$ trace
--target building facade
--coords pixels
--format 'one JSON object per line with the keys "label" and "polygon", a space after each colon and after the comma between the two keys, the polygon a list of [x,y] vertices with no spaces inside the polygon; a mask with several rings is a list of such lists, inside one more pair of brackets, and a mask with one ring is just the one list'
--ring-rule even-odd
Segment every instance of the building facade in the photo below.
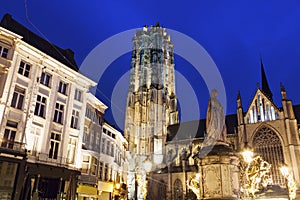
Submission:
{"label": "building facade", "polygon": [[100,199],[127,199],[127,184],[126,184],[128,168],[128,162],[125,154],[128,148],[128,142],[118,130],[107,122],[106,121],[103,125],[101,141],[100,154],[99,170],[98,189],[100,192]]}
{"label": "building facade", "polygon": [[100,199],[124,199],[127,195],[126,181],[127,177],[127,161],[125,155],[128,144],[122,133],[104,121],[104,114],[107,106],[89,92],[89,88],[96,86],[96,83],[79,73],[74,57],[74,53],[69,49],[64,50],[44,40],[13,19],[10,15],[6,13],[0,24],[0,153],[0,199],[81,199],[85,200]]}
{"label": "building facade", "polygon": [[[255,156],[261,156],[261,158],[271,164],[271,172],[272,182],[268,185],[266,190],[257,194],[260,198],[269,199],[279,198],[289,199],[287,181],[280,172],[280,167],[285,165],[289,167],[291,173],[299,188],[299,159],[300,154],[299,149],[299,131],[300,109],[299,105],[293,105],[292,101],[288,99],[287,92],[281,83],[281,89],[282,105],[278,106],[273,102],[272,93],[268,84],[263,64],[261,62],[261,72],[262,74],[261,87],[257,88],[250,103],[245,112],[242,105],[242,98],[239,92],[237,99],[237,114],[226,115],[227,141],[232,149],[238,155],[246,149],[252,148]],[[152,173],[152,180],[149,185],[150,189],[150,199],[171,199],[175,200],[188,199],[197,199],[196,195],[188,188],[187,183],[193,177],[199,172],[199,164],[195,159],[201,150],[205,137],[206,123],[206,119],[202,119],[173,125],[168,127],[167,156],[168,167]],[[208,185],[205,181],[205,174],[202,174],[203,185],[204,189]],[[241,197],[241,191],[235,191],[236,197]],[[298,191],[295,199],[299,199]],[[191,135],[197,135],[193,139]]]}
{"label": "building facade", "polygon": [[80,165],[82,132],[75,119],[83,118],[79,115],[85,111],[85,104],[86,95],[90,87],[97,84],[79,73],[74,57],[74,53],[69,49],[64,50],[48,42],[36,35],[13,19],[10,15],[6,14],[3,18],[0,25],[0,49],[1,55],[0,60],[1,72],[0,95],[1,100],[0,109],[0,136],[1,140],[0,163],[1,174],[6,172],[7,176],[0,185],[1,199],[75,199]]}
{"label": "building facade", "polygon": [[87,96],[86,104],[85,117],[83,126],[82,153],[81,161],[82,165],[81,170],[81,174],[79,177],[79,186],[77,189],[78,199],[89,200],[99,200],[122,199],[120,198],[126,199],[127,193],[126,183],[127,175],[127,167],[128,163],[125,155],[128,145],[127,141],[119,131],[108,123],[104,121],[104,112],[107,107],[93,95],[89,93]]}
{"label": "building facade", "polygon": [[[100,149],[102,130],[104,119],[104,113],[108,106],[105,105],[93,95],[89,92],[86,96],[85,115],[82,122],[77,122],[74,119],[74,125],[83,131],[82,143],[81,147],[83,147],[81,151],[82,155],[80,159],[82,164],[81,167],[81,174],[79,177],[79,185],[77,189],[78,197],[79,200],[81,199],[85,200],[86,199],[99,199],[99,192],[97,187],[99,174],[98,170],[100,157]],[[79,111],[75,111],[76,115],[75,116],[79,115]]]}

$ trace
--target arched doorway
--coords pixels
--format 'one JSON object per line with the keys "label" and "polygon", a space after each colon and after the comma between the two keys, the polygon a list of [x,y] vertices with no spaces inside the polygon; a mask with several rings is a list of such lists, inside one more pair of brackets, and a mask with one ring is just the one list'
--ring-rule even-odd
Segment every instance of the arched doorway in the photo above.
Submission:
{"label": "arched doorway", "polygon": [[176,179],[174,183],[174,200],[183,200],[183,186],[181,181],[182,180]]}
{"label": "arched doorway", "polygon": [[278,135],[273,131],[270,128],[263,126],[256,132],[253,138],[253,142],[254,152],[261,156],[263,159],[272,165],[271,170],[272,177],[274,186],[275,185],[279,185],[285,187],[286,185],[284,177],[281,174],[279,169],[282,164],[284,161],[283,149],[282,146],[281,141]]}

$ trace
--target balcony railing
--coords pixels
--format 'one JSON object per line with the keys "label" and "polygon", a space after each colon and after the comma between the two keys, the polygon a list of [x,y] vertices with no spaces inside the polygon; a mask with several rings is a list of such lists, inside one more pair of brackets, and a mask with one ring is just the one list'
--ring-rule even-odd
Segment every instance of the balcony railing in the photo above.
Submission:
{"label": "balcony railing", "polygon": [[32,155],[28,155],[30,161],[31,160],[40,163],[54,166],[63,167],[74,170],[80,170],[74,166],[71,165],[74,163],[70,163],[69,159],[66,157],[62,157],[58,156],[55,158],[53,158],[49,157],[49,154],[39,152]]}
{"label": "balcony railing", "polygon": [[26,143],[16,142],[18,141],[8,140],[0,139],[0,148],[2,152],[16,153],[26,154],[24,153],[26,153],[25,144]]}
{"label": "balcony railing", "polygon": [[73,170],[78,170],[76,171],[80,170],[74,166],[74,162],[70,162],[69,158],[57,156],[58,157],[54,158],[49,157],[49,154],[45,153],[41,153],[36,151],[32,151],[28,150],[27,153],[29,163],[30,162],[38,163],[55,166],[60,167],[64,167]]}

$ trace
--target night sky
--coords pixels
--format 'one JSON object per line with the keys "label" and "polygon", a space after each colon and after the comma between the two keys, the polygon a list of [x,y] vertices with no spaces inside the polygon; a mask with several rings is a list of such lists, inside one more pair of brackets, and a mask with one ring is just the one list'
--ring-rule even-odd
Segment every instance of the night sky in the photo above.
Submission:
{"label": "night sky", "polygon": [[[300,1],[266,1],[256,0],[248,1],[200,0],[189,1],[159,0],[130,0],[126,1],[120,0],[101,1],[97,0],[83,1],[26,1],[28,16],[32,24],[27,21],[26,16],[25,1],[10,1],[0,0],[0,13],[1,17],[6,13],[10,13],[14,19],[21,23],[34,32],[60,47],[72,49],[75,53],[75,58],[79,67],[90,51],[103,41],[112,36],[128,29],[141,28],[145,25],[154,25],[157,21],[163,27],[175,30],[187,35],[195,40],[204,47],[214,61],[220,72],[225,85],[227,100],[227,114],[236,113],[236,96],[240,89],[244,110],[246,110],[257,87],[257,82],[261,82],[260,63],[260,53],[262,58],[269,83],[274,96],[274,102],[281,108],[280,81],[286,86],[288,98],[292,99],[294,104],[300,104],[299,84],[300,64]],[[116,60],[109,66],[100,80],[97,95],[109,107],[116,106],[123,117],[125,101],[121,106],[118,101],[110,103],[113,88],[122,75],[128,71],[130,66],[130,52]],[[193,66],[180,56],[175,56],[175,68],[188,80],[197,96],[201,113],[200,117],[204,119],[209,95],[208,90],[201,76],[195,72]],[[109,108],[106,114],[106,118],[111,124],[116,124]],[[194,115],[182,121],[195,119]],[[122,129],[122,124],[117,124]]]}

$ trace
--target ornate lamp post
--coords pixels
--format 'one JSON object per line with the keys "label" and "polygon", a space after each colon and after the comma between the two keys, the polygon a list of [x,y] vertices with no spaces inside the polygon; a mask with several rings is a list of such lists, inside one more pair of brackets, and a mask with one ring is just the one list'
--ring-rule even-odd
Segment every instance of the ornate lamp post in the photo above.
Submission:
{"label": "ornate lamp post", "polygon": [[287,181],[287,187],[288,191],[289,199],[292,200],[296,198],[296,193],[297,187],[293,177],[293,175],[291,171],[287,165],[282,165],[284,166],[280,167],[280,171],[283,176],[284,176]]}

